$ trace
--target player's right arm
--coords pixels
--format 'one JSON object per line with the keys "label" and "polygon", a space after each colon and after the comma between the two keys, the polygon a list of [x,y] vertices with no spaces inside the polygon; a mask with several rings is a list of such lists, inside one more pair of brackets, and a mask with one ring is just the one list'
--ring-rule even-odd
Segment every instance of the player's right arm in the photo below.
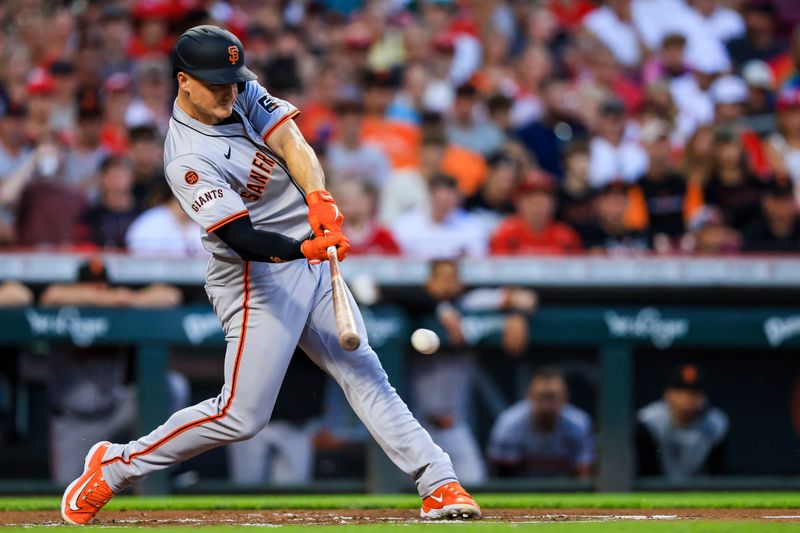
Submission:
{"label": "player's right arm", "polygon": [[190,154],[173,159],[165,169],[168,182],[184,211],[208,233],[213,233],[243,259],[252,261],[279,262],[305,258],[319,260],[327,260],[326,248],[336,242],[324,236],[313,240],[300,241],[277,233],[258,230],[253,227],[249,214],[240,196],[233,191],[212,162],[195,154]]}

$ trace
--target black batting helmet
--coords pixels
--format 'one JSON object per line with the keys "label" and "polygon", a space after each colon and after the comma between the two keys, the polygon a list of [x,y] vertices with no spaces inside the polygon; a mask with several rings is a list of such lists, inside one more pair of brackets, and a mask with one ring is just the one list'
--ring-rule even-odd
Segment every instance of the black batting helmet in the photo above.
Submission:
{"label": "black batting helmet", "polygon": [[244,63],[244,51],[242,43],[235,35],[228,31],[213,25],[200,25],[187,30],[179,37],[172,51],[173,75],[183,71],[207,82],[218,84],[240,83],[257,79],[256,74],[249,70]]}

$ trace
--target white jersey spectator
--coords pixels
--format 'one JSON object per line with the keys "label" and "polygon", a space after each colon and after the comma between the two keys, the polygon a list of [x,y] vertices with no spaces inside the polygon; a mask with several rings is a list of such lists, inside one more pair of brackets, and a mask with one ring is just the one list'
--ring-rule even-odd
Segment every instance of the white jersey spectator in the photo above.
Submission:
{"label": "white jersey spectator", "polygon": [[596,131],[597,135],[590,140],[590,165],[589,180],[594,188],[599,188],[612,181],[621,179],[628,183],[632,183],[638,180],[648,167],[648,160],[645,150],[636,142],[625,137],[625,109],[623,104],[616,100],[610,100],[601,104],[598,117]]}
{"label": "white jersey spectator", "polygon": [[457,258],[463,256],[483,256],[487,253],[488,238],[481,223],[471,214],[460,208],[461,196],[454,179],[448,176],[435,176],[429,184],[431,205],[429,210],[416,209],[397,218],[391,229],[403,254],[420,258],[431,259]]}
{"label": "white jersey spectator", "polygon": [[632,68],[638,66],[642,59],[641,46],[637,31],[630,17],[630,4],[628,0],[617,1],[594,10],[585,17],[583,23],[586,29],[611,51],[618,62],[625,67]]}
{"label": "white jersey spectator", "polygon": [[171,198],[166,204],[157,206],[143,212],[131,225],[126,235],[126,243],[128,251],[134,255],[174,257],[208,257],[209,253],[203,246],[201,239],[202,235],[202,228],[185,215],[175,199]]}

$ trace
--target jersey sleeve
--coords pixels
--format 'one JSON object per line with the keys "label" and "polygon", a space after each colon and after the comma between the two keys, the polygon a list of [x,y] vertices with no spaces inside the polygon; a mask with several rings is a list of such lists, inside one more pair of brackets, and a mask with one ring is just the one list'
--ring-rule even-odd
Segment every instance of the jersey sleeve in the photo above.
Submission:
{"label": "jersey sleeve", "polygon": [[243,108],[249,121],[265,142],[276,129],[286,121],[299,115],[300,111],[292,104],[269,94],[266,89],[255,80],[246,83],[244,92],[240,94],[239,101]]}
{"label": "jersey sleeve", "polygon": [[192,155],[177,158],[168,164],[165,171],[169,185],[184,211],[196,222],[202,226],[207,233],[211,233],[228,222],[248,215],[248,211],[239,195],[233,191],[212,163],[203,158]]}

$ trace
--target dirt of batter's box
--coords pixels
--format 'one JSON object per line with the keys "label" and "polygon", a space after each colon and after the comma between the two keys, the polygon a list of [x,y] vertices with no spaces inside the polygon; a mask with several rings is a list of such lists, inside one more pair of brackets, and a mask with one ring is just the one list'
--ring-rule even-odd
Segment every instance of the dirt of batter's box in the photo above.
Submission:
{"label": "dirt of batter's box", "polygon": [[[418,510],[354,509],[338,509],[334,510],[206,510],[102,511],[92,523],[100,525],[137,526],[212,525],[278,525],[295,524],[316,525],[378,523],[409,523],[419,521]],[[687,509],[483,509],[483,521],[518,523],[573,521],[678,520],[712,520],[743,521],[747,520],[790,521],[800,524],[800,509]],[[0,526],[51,525],[61,522],[58,512],[54,511],[18,511],[0,512]]]}

